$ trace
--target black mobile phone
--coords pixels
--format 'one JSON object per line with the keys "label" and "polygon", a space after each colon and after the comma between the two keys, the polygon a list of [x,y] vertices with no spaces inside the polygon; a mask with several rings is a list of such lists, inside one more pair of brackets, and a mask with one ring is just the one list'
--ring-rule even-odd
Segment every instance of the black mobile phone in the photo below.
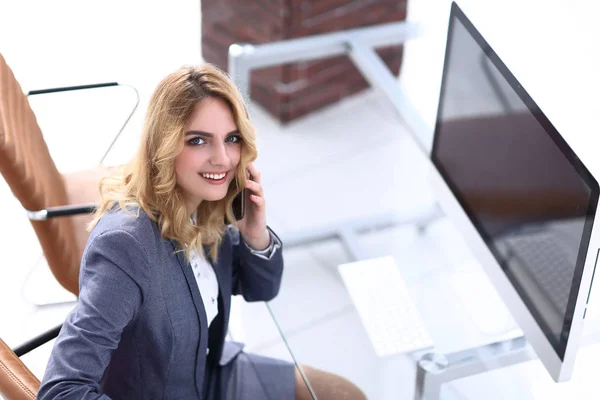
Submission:
{"label": "black mobile phone", "polygon": [[232,211],[235,218],[238,221],[244,218],[246,205],[247,189],[243,189],[234,199],[232,203]]}

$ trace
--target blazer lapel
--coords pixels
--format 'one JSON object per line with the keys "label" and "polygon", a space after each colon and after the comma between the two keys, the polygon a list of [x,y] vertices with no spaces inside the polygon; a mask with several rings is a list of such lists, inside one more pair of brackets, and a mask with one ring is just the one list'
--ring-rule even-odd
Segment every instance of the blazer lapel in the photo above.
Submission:
{"label": "blazer lapel", "polygon": [[[191,266],[185,258],[185,254],[181,251],[177,251],[175,255],[179,263],[181,269],[186,279],[200,322],[201,327],[207,327],[207,318],[203,302],[199,290],[198,285],[193,273]],[[177,243],[169,238],[174,251],[176,251],[178,247]]]}
{"label": "blazer lapel", "polygon": [[[208,349],[208,327],[206,314],[197,283],[194,276],[191,266],[187,261],[183,252],[179,251],[174,254],[184,275],[200,322],[200,330],[198,352],[196,356],[196,368],[195,372],[196,378],[196,389],[200,397],[203,392],[205,374],[204,367],[206,360],[206,349]],[[173,251],[178,250],[178,243],[169,238]]]}

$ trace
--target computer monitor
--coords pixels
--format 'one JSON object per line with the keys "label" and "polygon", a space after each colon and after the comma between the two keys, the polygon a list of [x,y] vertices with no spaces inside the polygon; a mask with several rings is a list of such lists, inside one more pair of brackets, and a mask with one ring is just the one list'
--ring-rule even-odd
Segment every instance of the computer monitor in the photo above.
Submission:
{"label": "computer monitor", "polygon": [[537,105],[457,5],[453,3],[451,9],[441,89],[431,157],[431,182],[439,204],[464,237],[474,256],[484,269],[529,342],[555,381],[570,379],[581,334],[600,244],[599,225],[596,220],[599,188],[596,180]]}

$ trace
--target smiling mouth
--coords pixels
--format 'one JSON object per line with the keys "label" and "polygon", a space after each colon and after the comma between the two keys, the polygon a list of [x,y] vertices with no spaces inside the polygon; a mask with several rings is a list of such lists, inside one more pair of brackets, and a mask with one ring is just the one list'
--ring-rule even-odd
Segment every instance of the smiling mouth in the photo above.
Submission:
{"label": "smiling mouth", "polygon": [[223,172],[225,173],[212,174],[214,173],[200,173],[200,174],[203,178],[212,180],[219,181],[223,179],[227,176],[227,172]]}
{"label": "smiling mouth", "polygon": [[216,173],[199,173],[199,174],[208,184],[215,185],[221,185],[225,183],[226,183],[229,172],[227,171],[228,172]]}

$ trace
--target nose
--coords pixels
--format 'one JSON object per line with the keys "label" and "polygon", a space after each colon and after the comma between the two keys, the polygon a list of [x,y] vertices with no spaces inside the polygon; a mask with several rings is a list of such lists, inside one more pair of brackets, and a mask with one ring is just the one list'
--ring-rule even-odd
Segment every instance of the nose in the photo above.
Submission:
{"label": "nose", "polygon": [[216,143],[212,148],[210,158],[209,160],[210,164],[216,167],[226,167],[228,164],[229,158],[227,153],[226,148],[224,143]]}

